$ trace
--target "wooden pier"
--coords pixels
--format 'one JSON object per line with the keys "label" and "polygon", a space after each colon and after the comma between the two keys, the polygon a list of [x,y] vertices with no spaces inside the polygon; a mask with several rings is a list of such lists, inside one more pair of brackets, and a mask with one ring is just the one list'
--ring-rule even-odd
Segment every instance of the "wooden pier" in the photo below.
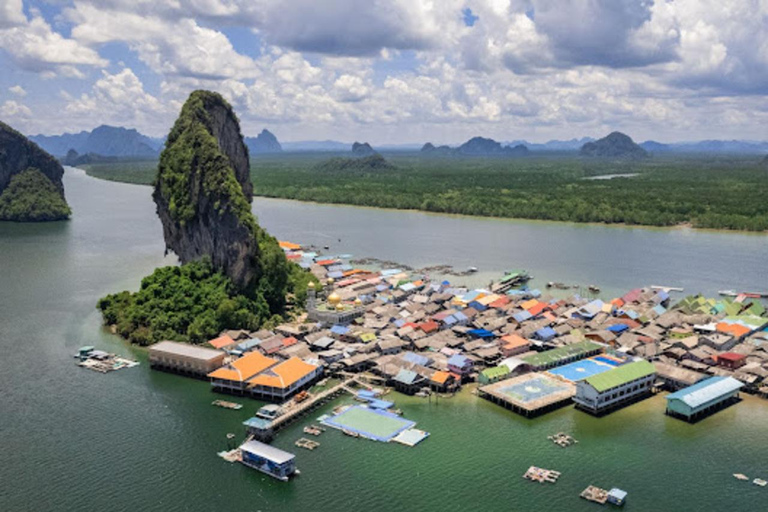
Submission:
{"label": "wooden pier", "polygon": [[282,414],[271,421],[265,421],[263,425],[257,426],[249,426],[249,433],[256,439],[263,442],[270,442],[275,434],[283,428],[312,410],[335,398],[344,392],[355,393],[349,385],[355,383],[359,384],[358,378],[352,378],[343,381],[328,389],[311,397],[296,405],[288,409]]}

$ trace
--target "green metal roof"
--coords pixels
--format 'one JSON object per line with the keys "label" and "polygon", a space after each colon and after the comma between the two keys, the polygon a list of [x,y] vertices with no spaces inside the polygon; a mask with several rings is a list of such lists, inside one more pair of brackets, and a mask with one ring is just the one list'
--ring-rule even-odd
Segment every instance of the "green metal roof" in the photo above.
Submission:
{"label": "green metal roof", "polygon": [[656,371],[653,364],[644,360],[640,360],[620,366],[613,369],[584,379],[584,381],[594,387],[598,392],[602,392],[629,382],[652,374]]}
{"label": "green metal roof", "polygon": [[536,367],[554,363],[578,355],[588,353],[592,351],[601,349],[601,346],[591,341],[582,341],[554,349],[527,356],[522,359],[527,363]]}
{"label": "green metal roof", "polygon": [[501,377],[509,374],[510,370],[505,366],[497,366],[495,367],[488,368],[480,372],[483,376],[489,379],[493,379],[497,377]]}

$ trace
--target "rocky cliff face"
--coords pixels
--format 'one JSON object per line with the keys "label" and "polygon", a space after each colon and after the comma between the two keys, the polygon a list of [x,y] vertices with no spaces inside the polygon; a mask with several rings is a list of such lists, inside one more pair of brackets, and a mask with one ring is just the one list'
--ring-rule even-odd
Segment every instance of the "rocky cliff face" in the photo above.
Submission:
{"label": "rocky cliff face", "polygon": [[596,141],[587,143],[583,145],[580,151],[580,155],[590,157],[613,158],[644,159],[648,157],[647,151],[638,145],[628,136],[620,132],[613,132],[605,137]]}
{"label": "rocky cliff face", "polygon": [[58,161],[24,136],[4,123],[0,122],[0,195],[9,184],[13,176],[29,168],[35,168],[51,181],[59,195],[64,199],[64,189],[62,181],[64,169]]}
{"label": "rocky cliff face", "polygon": [[259,242],[262,233],[251,213],[252,185],[250,181],[248,151],[244,143],[238,120],[228,103],[218,94],[205,91],[195,91],[189,97],[169,136],[158,166],[158,175],[153,196],[163,226],[166,248],[177,254],[183,264],[209,256],[215,269],[221,270],[242,290],[255,285],[262,273]]}

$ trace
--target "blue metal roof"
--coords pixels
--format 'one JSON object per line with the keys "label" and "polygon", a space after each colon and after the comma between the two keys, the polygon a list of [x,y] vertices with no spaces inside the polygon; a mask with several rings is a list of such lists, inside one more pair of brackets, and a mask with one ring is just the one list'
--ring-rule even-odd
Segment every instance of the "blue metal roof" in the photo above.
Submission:
{"label": "blue metal roof", "polygon": [[485,329],[473,329],[468,331],[468,334],[475,337],[482,338],[486,338],[493,337],[495,336],[492,332]]}
{"label": "blue metal roof", "polygon": [[336,334],[341,335],[347,334],[349,332],[349,328],[345,326],[339,325],[335,325],[330,329],[332,333]]}
{"label": "blue metal roof", "polygon": [[394,380],[395,380],[408,385],[413,384],[418,378],[418,374],[410,370],[401,369],[395,377]]}
{"label": "blue metal roof", "polygon": [[543,340],[551,339],[557,335],[556,331],[550,327],[543,327],[535,332],[535,336]]}
{"label": "blue metal roof", "polygon": [[526,311],[522,311],[513,315],[513,319],[518,322],[522,322],[531,318],[532,316],[530,312]]}
{"label": "blue metal roof", "polygon": [[411,352],[407,352],[402,355],[402,359],[409,362],[423,366],[429,366],[433,360],[425,356]]}
{"label": "blue metal roof", "polygon": [[732,377],[715,376],[688,387],[682,389],[666,396],[666,400],[680,400],[690,407],[695,408],[728,394],[738,390],[743,387],[743,383]]}
{"label": "blue metal roof", "polygon": [[607,330],[612,332],[615,333],[620,333],[625,331],[629,329],[629,328],[626,324],[620,323],[619,324],[615,324],[608,327],[607,326]]}
{"label": "blue metal roof", "polygon": [[447,362],[450,366],[451,365],[458,367],[462,367],[466,365],[470,360],[465,356],[461,354],[455,354],[449,358]]}

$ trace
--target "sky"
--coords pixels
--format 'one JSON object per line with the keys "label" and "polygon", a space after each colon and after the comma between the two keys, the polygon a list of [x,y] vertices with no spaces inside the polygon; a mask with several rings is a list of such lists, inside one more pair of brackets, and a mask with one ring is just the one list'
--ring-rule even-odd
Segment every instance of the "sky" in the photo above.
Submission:
{"label": "sky", "polygon": [[523,139],[535,142],[603,135],[618,129],[637,139],[667,142],[707,139],[768,140],[768,0],[0,0],[0,119],[26,134],[75,132],[106,124],[135,128],[150,136],[165,136],[191,90],[202,88],[220,92],[235,108],[247,136],[268,128],[282,141],[315,140],[369,141],[373,144],[416,143],[458,143],[478,134],[504,141]]}

